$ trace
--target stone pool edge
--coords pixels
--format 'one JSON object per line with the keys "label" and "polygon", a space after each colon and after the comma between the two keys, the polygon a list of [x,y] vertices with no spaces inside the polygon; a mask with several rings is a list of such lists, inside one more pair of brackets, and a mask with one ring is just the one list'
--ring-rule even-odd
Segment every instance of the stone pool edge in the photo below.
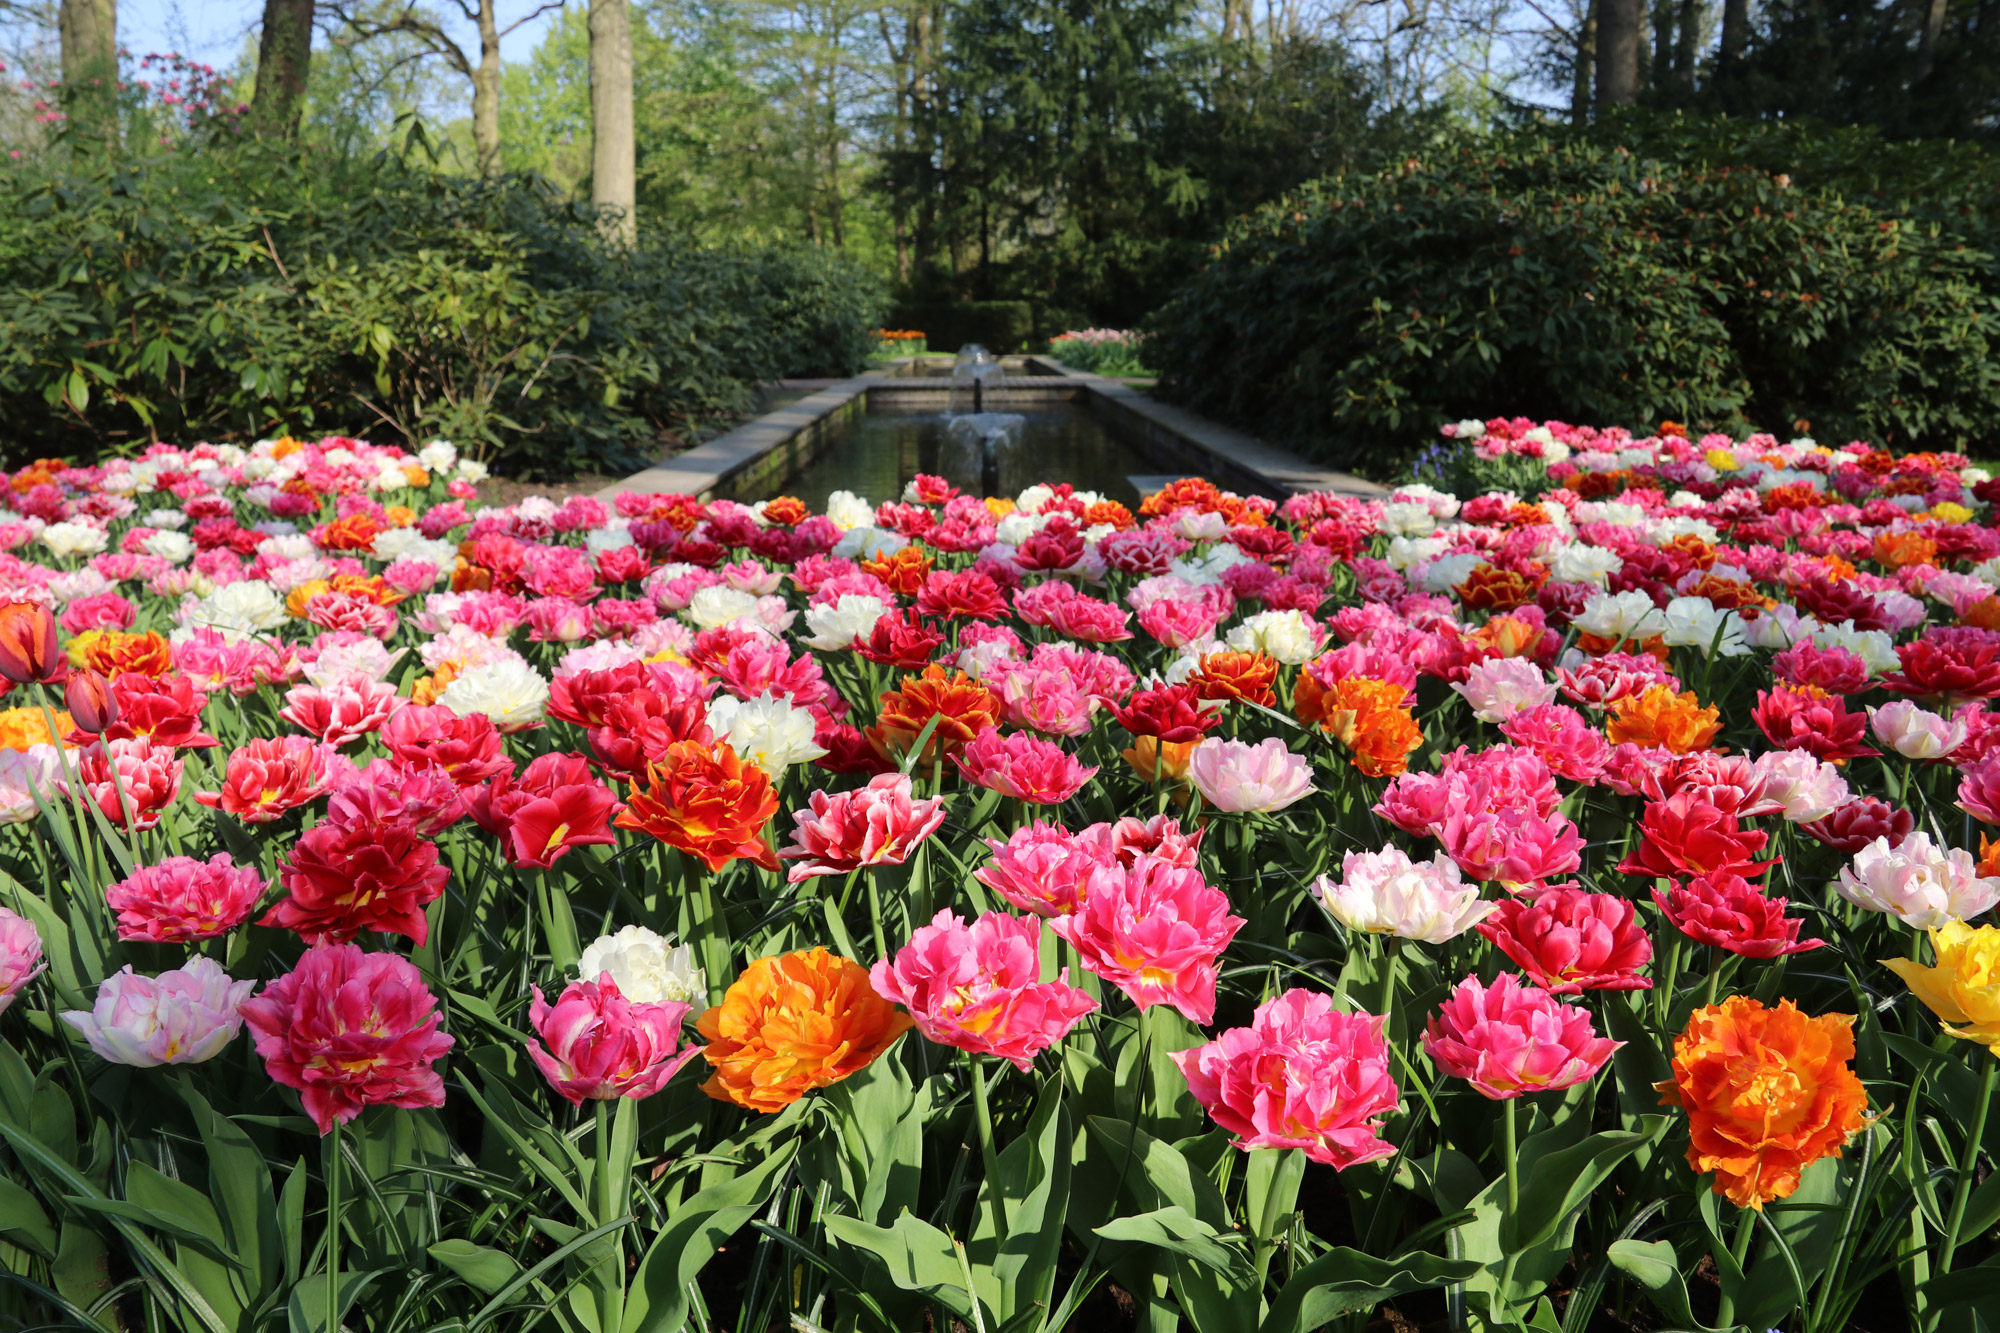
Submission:
{"label": "stone pool edge", "polygon": [[[888,371],[870,371],[817,391],[594,493],[604,500],[621,493],[680,493],[704,499],[739,495],[771,484],[812,462],[836,433],[865,410],[871,389],[894,389],[899,394],[948,394],[948,384],[919,386],[910,382],[908,362]],[[1028,357],[1037,372],[1027,383],[1045,392],[1058,386],[1079,392],[1094,410],[1110,417],[1140,441],[1142,450],[1193,475],[1204,475],[1225,487],[1279,498],[1302,491],[1330,490],[1359,497],[1388,495],[1387,487],[1316,465],[1288,451],[1155,400],[1115,380],[1066,368],[1043,357]]]}

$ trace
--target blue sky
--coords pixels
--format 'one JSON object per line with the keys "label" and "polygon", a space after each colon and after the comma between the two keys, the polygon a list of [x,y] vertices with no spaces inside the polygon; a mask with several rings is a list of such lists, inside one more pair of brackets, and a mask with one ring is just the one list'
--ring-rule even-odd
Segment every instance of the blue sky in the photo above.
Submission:
{"label": "blue sky", "polygon": [[[246,48],[246,37],[254,40],[262,10],[262,0],[128,0],[118,8],[120,42],[136,57],[152,52],[177,51],[188,58],[227,69]],[[521,27],[503,41],[503,57],[510,60],[525,59],[554,17],[553,11]],[[477,38],[472,24],[463,20],[455,4],[445,0],[430,7],[454,20],[454,36],[470,48],[476,48]],[[502,26],[535,6],[530,0],[500,0],[499,15]]]}

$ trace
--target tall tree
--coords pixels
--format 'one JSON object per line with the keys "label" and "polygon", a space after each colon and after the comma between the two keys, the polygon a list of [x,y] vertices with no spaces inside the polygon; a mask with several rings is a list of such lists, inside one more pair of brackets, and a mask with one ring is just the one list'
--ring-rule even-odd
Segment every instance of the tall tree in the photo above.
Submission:
{"label": "tall tree", "polygon": [[1599,17],[1599,0],[1585,0],[1578,22],[1574,59],[1572,67],[1571,122],[1578,125],[1586,123],[1590,114],[1593,77],[1597,46],[1597,32]]}
{"label": "tall tree", "polygon": [[1749,0],[1724,0],[1718,61],[1718,68],[1726,78],[1738,73],[1749,35]]}
{"label": "tall tree", "polygon": [[58,17],[62,82],[62,102],[66,118],[81,140],[115,141],[117,134],[117,63],[116,0],[62,0]]}
{"label": "tall tree", "polygon": [[298,130],[308,75],[316,0],[265,0],[251,113],[252,124],[261,134],[291,136]]}
{"label": "tall tree", "polygon": [[[543,0],[503,26],[497,11],[498,0],[453,0],[460,12],[475,27],[480,41],[476,56],[454,39],[431,12],[419,7],[418,0],[404,0],[386,10],[365,0],[325,0],[327,10],[340,26],[346,40],[357,41],[398,34],[414,38],[424,51],[437,57],[471,85],[474,152],[478,170],[487,175],[500,171],[500,105],[503,39],[538,16],[561,7],[565,0]],[[267,4],[297,3],[301,0],[267,0]]]}
{"label": "tall tree", "polygon": [[592,200],[597,207],[613,211],[609,230],[628,244],[636,240],[636,153],[633,96],[633,43],[629,0],[589,0],[589,48],[592,155]]}
{"label": "tall tree", "polygon": [[1694,88],[1702,25],[1704,16],[1702,0],[1680,0],[1677,18],[1677,41],[1674,55],[1673,72],[1675,80],[1685,92]]}
{"label": "tall tree", "polygon": [[1598,0],[1599,15],[1596,56],[1596,100],[1599,108],[1636,103],[1638,93],[1641,35],[1642,0]]}

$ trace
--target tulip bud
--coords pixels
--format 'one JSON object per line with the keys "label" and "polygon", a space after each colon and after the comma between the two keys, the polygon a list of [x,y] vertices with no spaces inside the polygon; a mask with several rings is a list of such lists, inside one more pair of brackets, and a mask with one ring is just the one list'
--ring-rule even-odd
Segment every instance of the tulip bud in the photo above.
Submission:
{"label": "tulip bud", "polygon": [[83,670],[71,673],[65,684],[66,707],[80,730],[93,735],[100,734],[118,722],[119,710],[116,696],[107,678],[93,670]]}
{"label": "tulip bud", "polygon": [[60,651],[56,619],[47,607],[31,602],[11,602],[0,606],[0,676],[16,684],[52,681],[61,674],[66,664]]}

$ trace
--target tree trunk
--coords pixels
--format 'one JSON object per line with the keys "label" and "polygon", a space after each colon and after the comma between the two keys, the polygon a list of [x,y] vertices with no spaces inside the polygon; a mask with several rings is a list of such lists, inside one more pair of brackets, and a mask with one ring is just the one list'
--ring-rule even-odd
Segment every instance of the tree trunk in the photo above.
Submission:
{"label": "tree trunk", "polygon": [[[496,175],[501,171],[499,116],[501,69],[500,37],[495,11],[495,0],[479,0],[477,22],[480,44],[480,62],[472,74],[473,96],[473,134],[476,162],[480,173],[489,176]],[[627,69],[629,74],[629,32]]]}
{"label": "tree trunk", "polygon": [[1644,85],[1656,91],[1665,88],[1670,81],[1673,67],[1676,0],[1654,0],[1652,15],[1653,39],[1652,58],[1645,74]]}
{"label": "tree trunk", "polygon": [[615,214],[604,221],[606,235],[629,244],[636,240],[636,164],[632,78],[633,55],[629,0],[590,0],[588,19],[592,131],[592,199],[597,208]]}
{"label": "tree trunk", "polygon": [[1593,68],[1596,60],[1598,13],[1598,0],[1587,0],[1578,32],[1572,79],[1571,112],[1573,124],[1581,125],[1587,122],[1590,114]]}
{"label": "tree trunk", "polygon": [[1598,23],[1596,57],[1596,103],[1599,108],[1636,103],[1638,90],[1641,8],[1640,0],[1598,0]]}
{"label": "tree trunk", "polygon": [[62,0],[58,18],[62,80],[61,102],[70,127],[80,140],[94,139],[109,144],[117,141],[117,75],[116,0]]}
{"label": "tree trunk", "polygon": [[1937,44],[1947,16],[1947,0],[1929,0],[1923,12],[1918,53],[1912,83],[1922,83],[1929,78],[1935,67]]}
{"label": "tree trunk", "polygon": [[265,0],[251,113],[252,123],[259,134],[289,136],[296,134],[300,121],[308,78],[315,0]]}
{"label": "tree trunk", "polygon": [[1733,71],[1742,59],[1748,36],[1748,0],[1724,0],[1718,67]]}
{"label": "tree trunk", "polygon": [[1683,89],[1691,92],[1695,86],[1699,39],[1703,18],[1702,0],[1680,0],[1677,39],[1674,63],[1674,76]]}

